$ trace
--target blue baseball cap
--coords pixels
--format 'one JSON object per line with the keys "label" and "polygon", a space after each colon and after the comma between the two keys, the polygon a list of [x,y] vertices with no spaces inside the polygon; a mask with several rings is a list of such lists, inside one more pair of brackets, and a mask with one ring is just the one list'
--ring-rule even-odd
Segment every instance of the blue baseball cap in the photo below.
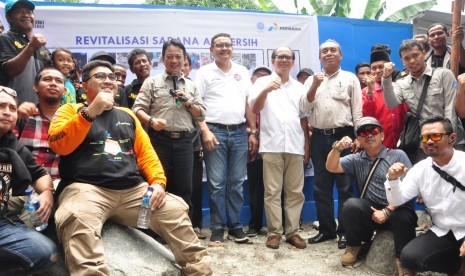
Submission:
{"label": "blue baseball cap", "polygon": [[23,3],[27,5],[28,9],[30,9],[32,12],[35,8],[35,4],[31,1],[27,0],[7,0],[5,3],[5,14],[8,14],[9,11],[13,9],[15,5],[19,3]]}

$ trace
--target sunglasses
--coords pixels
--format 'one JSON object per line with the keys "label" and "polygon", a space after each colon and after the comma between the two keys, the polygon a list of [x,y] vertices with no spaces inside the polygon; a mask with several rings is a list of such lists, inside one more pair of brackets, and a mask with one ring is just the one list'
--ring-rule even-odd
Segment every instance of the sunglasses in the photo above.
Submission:
{"label": "sunglasses", "polygon": [[104,81],[108,78],[109,80],[113,82],[117,80],[117,76],[113,73],[109,73],[99,72],[90,76],[87,80],[92,79],[90,78],[95,78],[100,81]]}
{"label": "sunglasses", "polygon": [[423,143],[425,143],[430,139],[435,142],[441,141],[444,134],[445,135],[449,135],[452,133],[450,132],[446,133],[436,133],[430,134],[420,135],[420,141]]}
{"label": "sunglasses", "polygon": [[382,131],[378,128],[372,128],[374,129],[361,131],[358,134],[358,136],[363,137],[365,137],[369,135],[370,133],[373,136],[379,135],[378,134]]}
{"label": "sunglasses", "polygon": [[17,92],[14,90],[10,88],[2,86],[0,86],[0,92],[4,92],[9,95],[15,99],[17,98]]}

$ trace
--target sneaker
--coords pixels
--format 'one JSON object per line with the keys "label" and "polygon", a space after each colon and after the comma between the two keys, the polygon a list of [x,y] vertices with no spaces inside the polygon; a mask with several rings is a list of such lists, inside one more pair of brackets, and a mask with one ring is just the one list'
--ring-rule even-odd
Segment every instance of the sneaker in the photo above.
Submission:
{"label": "sneaker", "polygon": [[251,228],[246,232],[246,236],[249,237],[253,237],[257,236],[259,231],[256,230],[252,228]]}
{"label": "sneaker", "polygon": [[228,239],[233,240],[237,243],[239,244],[246,243],[250,240],[249,239],[243,231],[243,229],[241,228],[237,228],[228,231]]}
{"label": "sneaker", "polygon": [[399,258],[397,258],[395,259],[397,270],[397,275],[402,276],[413,276],[414,274],[413,272],[408,269],[407,269],[403,267]]}
{"label": "sneaker", "polygon": [[224,230],[222,229],[215,229],[217,230],[213,230],[210,239],[210,243],[217,243],[222,244],[224,241]]}
{"label": "sneaker", "polygon": [[287,241],[289,243],[297,248],[301,249],[305,249],[306,247],[306,243],[298,234],[294,234],[288,238]]}
{"label": "sneaker", "polygon": [[268,248],[277,249],[279,248],[281,240],[281,235],[271,234],[273,235],[268,236],[266,243],[266,245]]}
{"label": "sneaker", "polygon": [[357,258],[361,248],[361,246],[347,246],[345,251],[343,255],[340,257],[342,266],[351,266],[355,264],[357,260]]}
{"label": "sneaker", "polygon": [[206,239],[206,235],[205,234],[201,232],[200,228],[196,227],[194,229],[195,234],[197,235],[198,239]]}

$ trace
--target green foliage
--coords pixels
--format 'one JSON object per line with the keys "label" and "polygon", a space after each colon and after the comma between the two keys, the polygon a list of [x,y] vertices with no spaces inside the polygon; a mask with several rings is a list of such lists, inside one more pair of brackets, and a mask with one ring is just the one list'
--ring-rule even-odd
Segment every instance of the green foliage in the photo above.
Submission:
{"label": "green foliage", "polygon": [[[349,17],[351,9],[350,6],[351,0],[308,0],[313,10],[312,14],[330,16]],[[409,20],[415,15],[431,8],[437,4],[437,0],[428,0],[419,3],[410,5],[401,9],[384,19],[385,21],[404,22]],[[379,20],[386,10],[386,1],[382,0],[368,0],[365,9],[363,17],[365,19],[370,19]],[[308,12],[303,8],[300,12],[305,15]],[[296,1],[294,1],[295,6],[297,7]],[[355,1],[359,0],[352,0]]]}
{"label": "green foliage", "polygon": [[230,9],[245,9],[258,10],[262,10],[260,6],[256,5],[253,0],[146,0],[145,2],[146,4],[165,5],[181,6],[204,7],[229,8]]}
{"label": "green foliage", "polygon": [[[275,12],[280,11],[277,7],[272,0],[259,0],[257,1],[261,9],[265,11],[270,11]],[[297,0],[294,0],[294,4],[297,8]]]}
{"label": "green foliage", "polygon": [[[381,0],[375,0],[371,1],[368,1],[366,6],[365,9],[363,17],[365,19],[371,19],[375,17],[375,16],[378,12],[381,6]],[[385,2],[383,2],[384,6],[385,8]]]}
{"label": "green foliage", "polygon": [[389,16],[384,20],[388,21],[399,22],[404,22],[406,18],[407,19],[411,18],[416,15],[422,12],[431,8],[437,4],[437,0],[432,0],[428,1],[424,1],[416,4],[410,5],[396,12]]}

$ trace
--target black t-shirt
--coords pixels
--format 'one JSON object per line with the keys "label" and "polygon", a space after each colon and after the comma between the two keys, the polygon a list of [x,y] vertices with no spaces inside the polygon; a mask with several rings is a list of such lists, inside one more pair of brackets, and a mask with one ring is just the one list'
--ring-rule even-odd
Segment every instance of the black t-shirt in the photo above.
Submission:
{"label": "black t-shirt", "polygon": [[14,149],[5,147],[0,147],[0,219],[8,213],[9,191],[11,188],[13,196],[24,195],[25,191],[32,181],[31,174],[23,160],[18,153]]}
{"label": "black t-shirt", "polygon": [[18,102],[21,103],[26,101],[38,103],[37,94],[32,90],[34,79],[39,70],[50,65],[50,52],[46,47],[42,47],[34,52],[22,72],[16,76],[10,77],[5,70],[4,67],[5,62],[14,58],[29,44],[29,40],[25,33],[11,28],[7,33],[0,34],[0,85],[9,87],[15,90],[18,94]]}

